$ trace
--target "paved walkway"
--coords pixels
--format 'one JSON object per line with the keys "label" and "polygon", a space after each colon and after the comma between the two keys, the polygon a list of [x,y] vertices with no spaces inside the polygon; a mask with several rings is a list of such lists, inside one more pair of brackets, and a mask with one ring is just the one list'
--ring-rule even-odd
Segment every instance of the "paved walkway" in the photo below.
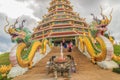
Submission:
{"label": "paved walkway", "polygon": [[[113,73],[112,70],[106,70],[102,69],[98,66],[91,63],[90,60],[87,59],[83,54],[79,52],[77,48],[74,47],[73,51],[70,53],[69,53],[66,51],[63,52],[66,54],[70,54],[74,57],[75,61],[77,64],[77,73],[73,73],[72,76],[72,78],[70,80],[120,80],[120,75],[116,73]],[[20,76],[17,77],[12,80],[54,80],[54,78],[53,74],[47,75],[46,74],[46,67],[45,69],[46,63],[51,56],[54,55],[59,55],[60,50],[59,47],[54,47],[50,53],[37,64],[36,65],[35,67],[34,67],[26,73],[24,75]],[[68,77],[59,77],[58,80],[69,80],[69,79],[66,78]]]}

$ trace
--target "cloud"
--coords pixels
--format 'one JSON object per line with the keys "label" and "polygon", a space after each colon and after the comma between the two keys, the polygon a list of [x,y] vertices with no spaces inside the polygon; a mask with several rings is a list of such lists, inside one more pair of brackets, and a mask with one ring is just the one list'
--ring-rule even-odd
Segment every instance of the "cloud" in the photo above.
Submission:
{"label": "cloud", "polygon": [[47,14],[47,6],[49,6],[49,2],[52,0],[16,0],[16,1],[24,3],[27,3],[28,4],[27,7],[32,10],[33,10],[33,14],[34,16],[39,18],[42,19],[42,17],[46,12]]}
{"label": "cloud", "polygon": [[21,15],[23,16],[20,16],[18,21],[20,22],[15,26],[18,27],[21,25],[22,21],[23,20],[27,21],[24,23],[24,27],[28,28],[30,31],[33,31],[33,28],[37,26],[38,24],[36,20],[37,19],[35,19],[31,17],[26,15]]}
{"label": "cloud", "polygon": [[30,1],[28,0],[17,0],[15,1],[23,2],[26,1]]}
{"label": "cloud", "polygon": [[[28,27],[32,32],[33,27],[36,27],[37,23],[36,20],[41,20],[43,15],[48,13],[47,11],[47,7],[50,7],[49,2],[53,1],[51,0],[0,0],[0,37],[0,52],[2,49],[2,51],[11,47],[8,47],[12,45],[10,38],[10,36],[4,32],[3,27],[6,23],[5,18],[5,16],[9,16],[9,20],[12,25],[14,23],[16,18],[20,16],[20,20],[19,20],[21,23],[21,20],[26,19],[27,21],[25,23],[25,27]],[[111,9],[113,8],[113,15],[112,13],[113,18],[111,22],[108,26],[108,28],[111,33],[111,35],[115,37],[115,39],[120,41],[120,31],[119,33],[120,27],[120,15],[119,17],[120,11],[120,0],[69,0],[71,1],[71,5],[73,5],[74,11],[80,14],[80,17],[85,17],[88,23],[92,21],[92,17],[91,17],[90,13],[94,13],[98,18],[102,18],[100,16],[100,4],[103,8],[103,10],[104,14],[108,15]],[[1,46],[2,43],[3,46]],[[20,23],[19,24],[20,26]]]}
{"label": "cloud", "polygon": [[12,43],[10,38],[8,36],[7,38],[3,37],[4,38],[0,39],[0,51],[3,52],[9,52],[15,44],[16,43]]}
{"label": "cloud", "polygon": [[[10,51],[10,49],[17,43],[12,43],[11,40],[11,36],[9,34],[5,33],[4,28],[5,25],[7,24],[5,19],[6,17],[6,15],[2,13],[0,13],[0,22],[1,20],[0,25],[0,50],[1,52],[6,51],[4,52],[9,51]],[[20,24],[21,26],[21,21],[23,20],[27,20],[26,21],[24,25],[24,27],[26,27],[32,31],[33,28],[37,26],[37,21],[31,17],[26,15],[22,15],[24,16],[20,16],[19,21],[18,19],[19,22],[17,26],[16,26],[17,28]],[[14,23],[16,19],[15,19],[8,17],[8,22],[9,20],[10,24],[13,24]]]}
{"label": "cloud", "polygon": [[32,2],[36,5],[31,4],[29,5],[29,9],[30,7],[33,11],[34,16],[39,17],[41,19],[43,18],[41,17],[47,13],[47,8],[49,5],[50,0],[34,0],[34,2]]}

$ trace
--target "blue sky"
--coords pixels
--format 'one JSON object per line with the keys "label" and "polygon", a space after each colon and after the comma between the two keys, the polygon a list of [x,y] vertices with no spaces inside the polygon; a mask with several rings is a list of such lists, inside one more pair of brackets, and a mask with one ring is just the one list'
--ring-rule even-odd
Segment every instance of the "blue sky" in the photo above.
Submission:
{"label": "blue sky", "polygon": [[[27,21],[25,24],[25,27],[27,27],[32,31],[33,28],[37,26],[37,22],[41,20],[43,15],[47,13],[47,7],[49,7],[49,2],[53,0],[0,0],[0,52],[6,51],[10,51],[11,49],[11,48],[16,44],[11,42],[11,37],[7,34],[5,33],[3,29],[6,24],[5,17],[8,16],[9,20],[10,23],[13,24],[16,18],[19,17],[20,17],[20,21],[24,19],[28,20]],[[110,24],[109,26],[108,24],[108,28],[112,35],[115,37],[116,41],[120,41],[120,31],[119,33],[120,27],[120,0],[70,0],[72,5],[74,6],[74,11],[79,13],[80,15],[80,17],[82,17],[86,18],[87,22],[93,21],[92,20],[92,16],[91,18],[90,13],[93,13],[100,18],[100,10],[99,6],[101,5],[103,8],[103,10],[104,14],[108,15],[111,9],[113,8],[113,15],[112,13],[113,18]]]}

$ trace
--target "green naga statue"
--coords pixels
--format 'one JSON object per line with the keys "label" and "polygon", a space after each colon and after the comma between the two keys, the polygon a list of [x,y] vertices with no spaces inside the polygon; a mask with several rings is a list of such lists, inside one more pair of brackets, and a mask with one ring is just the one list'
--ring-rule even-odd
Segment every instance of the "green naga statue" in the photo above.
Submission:
{"label": "green naga statue", "polygon": [[101,11],[101,13],[102,19],[98,19],[92,12],[91,15],[92,17],[93,15],[93,20],[94,20],[90,26],[92,27],[94,31],[93,30],[93,34],[97,34],[94,36],[103,35],[105,34],[103,33],[107,31],[107,27],[109,23],[110,23],[112,19],[112,15],[111,15],[113,10],[111,10],[110,15],[109,13],[110,19],[105,15],[104,16],[102,7],[100,7]]}
{"label": "green naga statue", "polygon": [[6,17],[7,24],[4,28],[5,32],[11,35],[12,39],[11,37],[12,41],[13,42],[17,42],[18,43],[23,42],[27,43],[32,41],[30,41],[31,36],[31,32],[26,28],[25,28],[23,24],[27,21],[26,20],[22,20],[22,23],[21,24],[17,29],[16,25],[18,22],[19,17],[18,19],[17,17],[17,19],[13,25],[9,25],[11,26],[7,29],[9,30],[6,29],[9,24],[8,20],[7,19]]}
{"label": "green naga statue", "polygon": [[[7,25],[5,25],[4,29],[6,33],[7,33],[11,36],[12,42],[17,42],[17,48],[16,48],[13,47],[11,50],[13,50],[13,48],[14,48],[15,52],[16,50],[15,54],[13,51],[10,52],[10,60],[13,66],[20,65],[22,67],[27,67],[31,68],[33,63],[33,59],[35,55],[36,52],[39,51],[40,48],[40,53],[44,54],[46,51],[46,46],[48,42],[46,39],[42,39],[44,40],[41,42],[38,40],[33,40],[31,39],[31,35],[32,33],[26,28],[25,28],[23,24],[27,21],[26,20],[22,20],[21,25],[18,26],[20,27],[16,27],[19,18],[17,18],[14,24],[9,26],[9,23],[6,17]],[[24,57],[23,55],[24,53]]]}
{"label": "green naga statue", "polygon": [[[80,35],[79,40],[80,44],[80,48],[79,48],[81,52],[85,52],[85,48],[87,52],[88,50],[89,56],[90,59],[91,57],[91,61],[94,63],[95,63],[107,60],[111,60],[113,55],[113,46],[109,39],[104,36],[104,34],[107,30],[108,29],[107,27],[111,21],[112,19],[112,10],[109,15],[110,15],[110,20],[105,14],[104,16],[103,11],[101,7],[101,13],[102,19],[98,19],[93,13],[91,15],[93,16],[93,20],[91,24],[89,25],[90,27],[88,36],[83,36],[81,37]],[[99,46],[100,48],[97,47]]]}

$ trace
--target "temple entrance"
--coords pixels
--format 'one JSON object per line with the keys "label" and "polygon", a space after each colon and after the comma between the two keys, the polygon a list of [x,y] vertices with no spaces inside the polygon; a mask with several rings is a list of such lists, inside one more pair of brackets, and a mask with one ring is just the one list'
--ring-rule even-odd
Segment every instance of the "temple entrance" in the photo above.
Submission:
{"label": "temple entrance", "polygon": [[52,40],[52,44],[53,42],[54,46],[60,46],[60,44],[63,40],[64,39],[67,45],[68,44],[71,42],[72,42],[74,46],[75,44],[75,37],[62,37],[60,38],[53,38]]}

